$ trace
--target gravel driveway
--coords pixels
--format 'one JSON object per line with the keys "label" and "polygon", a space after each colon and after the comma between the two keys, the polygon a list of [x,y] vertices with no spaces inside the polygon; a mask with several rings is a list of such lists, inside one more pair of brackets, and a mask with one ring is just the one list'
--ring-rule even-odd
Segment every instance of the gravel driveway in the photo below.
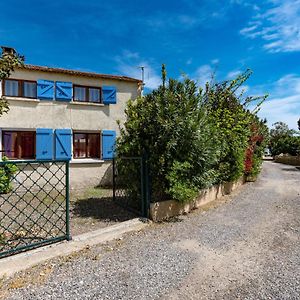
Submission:
{"label": "gravel driveway", "polygon": [[168,223],[154,224],[141,232],[129,235],[118,241],[89,249],[72,257],[53,260],[47,264],[22,274],[12,281],[3,283],[2,292],[6,299],[181,299],[300,299],[300,171],[293,167],[265,161],[262,174],[257,182],[245,185],[240,191],[215,203],[210,208],[198,210],[191,214]]}

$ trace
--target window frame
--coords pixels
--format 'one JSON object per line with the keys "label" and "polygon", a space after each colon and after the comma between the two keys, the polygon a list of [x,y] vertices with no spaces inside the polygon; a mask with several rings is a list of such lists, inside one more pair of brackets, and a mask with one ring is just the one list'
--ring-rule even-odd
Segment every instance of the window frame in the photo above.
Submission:
{"label": "window frame", "polygon": [[[12,78],[7,78],[9,79],[3,79],[2,82],[2,92],[3,96],[7,97],[22,98],[37,99],[37,81],[33,80],[16,79]],[[6,95],[5,86],[5,82],[7,81],[17,81],[18,83],[18,95],[16,96]],[[36,87],[36,93],[35,97],[24,96],[24,83],[26,82],[31,83],[35,83]]]}
{"label": "window frame", "polygon": [[[90,159],[94,159],[101,160],[102,158],[102,147],[101,132],[97,131],[98,132],[84,131],[73,131],[72,136],[72,145],[73,147],[72,156],[74,160],[78,160],[83,159],[83,160]],[[98,142],[99,148],[99,155],[100,156],[96,157],[87,156],[88,152],[88,135],[92,135],[90,134],[97,135],[98,135],[99,143]],[[85,136],[85,156],[83,157],[76,157],[75,154],[75,135],[77,134],[84,134]]]}
{"label": "window frame", "polygon": [[[19,157],[11,157],[13,158],[8,157],[7,156],[8,160],[35,160],[36,158],[36,131],[32,130],[5,129],[2,129],[1,132],[1,159],[5,156],[4,141],[4,134],[7,133],[17,133],[17,142],[18,148],[21,144],[21,134],[24,133],[29,133],[33,134],[33,156],[31,157],[26,158],[20,157],[20,155],[17,156]],[[10,151],[13,152],[15,151]]]}
{"label": "window frame", "polygon": [[[85,85],[73,84],[73,99],[72,99],[74,102],[85,103],[103,104],[102,93],[102,87],[96,86],[89,86]],[[76,87],[80,88],[84,88],[85,90],[85,101],[79,100],[75,100],[75,89]],[[91,101],[89,100],[90,92],[89,94],[89,89],[94,89],[99,90],[100,100],[99,102],[95,101]]]}

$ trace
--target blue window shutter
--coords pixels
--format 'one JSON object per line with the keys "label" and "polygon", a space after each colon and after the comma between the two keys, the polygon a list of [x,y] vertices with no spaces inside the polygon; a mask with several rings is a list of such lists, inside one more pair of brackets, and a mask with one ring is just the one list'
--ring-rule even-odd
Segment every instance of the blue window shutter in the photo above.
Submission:
{"label": "blue window shutter", "polygon": [[43,128],[37,128],[36,131],[36,159],[41,160],[52,160],[53,158],[53,147],[54,143],[53,136],[53,129]]}
{"label": "blue window shutter", "polygon": [[114,156],[115,147],[116,139],[116,132],[112,130],[103,130],[102,133],[102,156],[103,160],[108,160],[113,158]]}
{"label": "blue window shutter", "polygon": [[45,100],[53,100],[54,98],[54,82],[52,81],[40,79],[37,82],[37,95],[38,99]]}
{"label": "blue window shutter", "polygon": [[103,86],[102,89],[103,103],[106,104],[116,104],[117,102],[117,97],[116,88],[113,86]]}
{"label": "blue window shutter", "polygon": [[59,160],[70,160],[71,158],[71,144],[72,134],[71,129],[56,129],[55,132],[55,158]]}
{"label": "blue window shutter", "polygon": [[57,81],[56,84],[56,100],[67,101],[71,101],[72,99],[72,82],[63,82]]}

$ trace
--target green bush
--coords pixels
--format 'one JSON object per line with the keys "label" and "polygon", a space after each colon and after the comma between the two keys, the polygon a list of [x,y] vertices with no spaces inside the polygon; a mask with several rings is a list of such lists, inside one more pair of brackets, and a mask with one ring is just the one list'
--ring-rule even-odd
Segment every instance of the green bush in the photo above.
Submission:
{"label": "green bush", "polygon": [[[160,87],[144,97],[129,101],[125,110],[126,118],[124,128],[120,128],[121,134],[117,142],[117,156],[140,156],[146,152],[149,157],[149,165],[152,187],[152,200],[157,201],[168,199],[174,199],[183,202],[195,197],[199,189],[206,188],[218,183],[238,179],[244,172],[245,154],[251,134],[250,126],[255,116],[246,109],[246,104],[261,98],[254,98],[249,97],[243,100],[242,95],[236,97],[236,91],[249,76],[249,72],[239,76],[236,80],[212,85],[207,84],[205,90],[197,88],[197,83],[187,78],[181,82],[170,78],[166,84],[165,71],[163,67],[163,83]],[[132,185],[137,184],[130,175],[132,170],[124,168],[125,176],[130,180]]]}
{"label": "green bush", "polygon": [[[12,186],[11,182],[14,175],[17,172],[18,168],[13,164],[5,164],[5,165],[0,167],[0,194],[4,194],[8,193],[12,190]],[[3,161],[7,161],[7,158],[5,157],[2,158]]]}
{"label": "green bush", "polygon": [[275,141],[272,141],[271,147],[271,152],[272,156],[278,155],[282,153],[286,154],[295,155],[300,154],[300,137],[294,136],[284,136],[279,138]]}
{"label": "green bush", "polygon": [[272,125],[275,127],[270,130],[270,137],[269,146],[272,156],[278,155],[282,153],[286,154],[295,155],[300,154],[300,136],[295,136],[296,132],[295,130],[289,129],[288,125],[282,122],[278,122]]}

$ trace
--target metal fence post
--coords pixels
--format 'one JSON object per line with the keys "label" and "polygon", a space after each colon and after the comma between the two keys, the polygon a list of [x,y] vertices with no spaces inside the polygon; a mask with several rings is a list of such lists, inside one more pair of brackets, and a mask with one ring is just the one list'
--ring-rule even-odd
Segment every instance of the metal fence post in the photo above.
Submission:
{"label": "metal fence post", "polygon": [[66,237],[68,241],[71,240],[70,229],[70,197],[69,186],[70,188],[69,181],[69,161],[66,161],[65,165],[66,167],[65,172],[66,180]]}
{"label": "metal fence post", "polygon": [[142,217],[145,217],[146,212],[145,211],[145,178],[144,174],[145,174],[144,156],[144,154],[140,159],[140,168],[141,182],[140,180],[141,188],[141,213]]}
{"label": "metal fence post", "polygon": [[113,157],[113,162],[112,169],[113,167],[112,173],[113,193],[113,201],[117,200],[115,198],[116,187],[115,176],[115,157]]}
{"label": "metal fence post", "polygon": [[150,200],[150,187],[149,172],[148,157],[148,153],[145,151],[144,150],[142,158],[143,170],[142,176],[143,178],[144,194],[142,198],[143,204],[143,217],[149,218]]}

